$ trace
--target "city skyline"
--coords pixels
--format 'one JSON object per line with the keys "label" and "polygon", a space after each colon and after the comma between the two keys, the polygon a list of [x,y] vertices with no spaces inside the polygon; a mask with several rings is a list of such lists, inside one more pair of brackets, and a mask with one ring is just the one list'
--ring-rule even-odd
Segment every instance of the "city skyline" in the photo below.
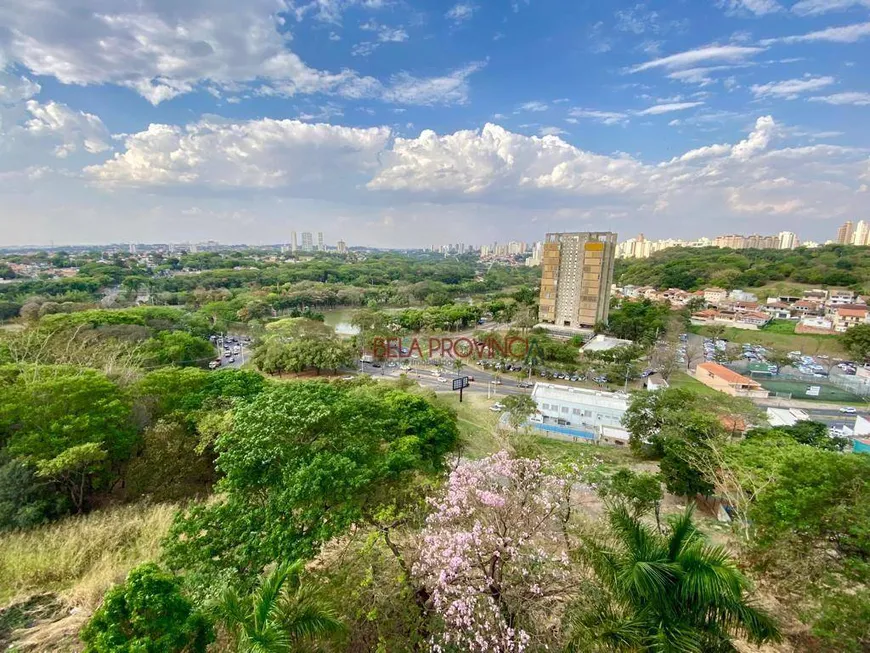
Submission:
{"label": "city skyline", "polygon": [[731,233],[798,233],[807,240],[826,241],[845,220],[862,220],[870,187],[870,135],[864,127],[870,98],[861,62],[870,58],[870,29],[865,3],[824,0],[732,0],[699,4],[673,0],[618,0],[612,3],[519,0],[501,3],[281,0],[163,2],[159,0],[118,0],[108,12],[101,0],[6,0],[0,11],[0,134],[0,245],[221,240],[228,243],[284,243],[289,224],[299,231],[327,231],[364,246],[407,248],[434,242],[534,241],[540,233],[605,229],[622,234],[645,232],[652,238],[697,238],[712,223]]}

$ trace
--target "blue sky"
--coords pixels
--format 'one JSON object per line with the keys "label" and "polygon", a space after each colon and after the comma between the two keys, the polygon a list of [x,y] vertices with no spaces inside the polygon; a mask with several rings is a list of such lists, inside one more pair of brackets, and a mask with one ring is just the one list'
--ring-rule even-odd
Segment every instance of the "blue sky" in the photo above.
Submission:
{"label": "blue sky", "polygon": [[451,2],[384,0],[186,0],[5,0],[0,15],[0,244],[203,240],[257,243],[286,242],[290,231],[323,230],[329,242],[391,246],[539,238],[549,230],[611,229],[623,236],[687,237],[733,232],[796,231],[804,240],[827,240],[844,220],[868,218],[870,175],[870,0],[666,0],[639,2],[500,0]]}

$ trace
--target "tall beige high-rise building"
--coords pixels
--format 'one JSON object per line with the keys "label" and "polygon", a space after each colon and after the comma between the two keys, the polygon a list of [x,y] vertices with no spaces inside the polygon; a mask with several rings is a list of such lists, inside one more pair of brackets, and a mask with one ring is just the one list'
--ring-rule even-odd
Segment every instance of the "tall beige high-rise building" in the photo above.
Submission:
{"label": "tall beige high-rise building", "polygon": [[346,241],[340,240],[337,243],[337,251],[339,254],[343,254],[347,253],[347,246],[345,242]]}
{"label": "tall beige high-rise building", "polygon": [[291,252],[295,254],[298,250],[297,234],[296,231],[292,231],[291,234]]}
{"label": "tall beige high-rise building", "polygon": [[862,219],[856,224],[851,241],[851,244],[858,246],[864,246],[870,244],[870,225]]}
{"label": "tall beige high-rise building", "polygon": [[539,320],[543,322],[573,328],[593,327],[597,323],[606,321],[608,317],[610,293],[613,276],[617,234],[609,232],[581,232],[577,233],[548,233],[543,246]]}
{"label": "tall beige high-rise building", "polygon": [[301,249],[305,252],[309,252],[313,251],[313,241],[311,232],[302,232],[301,236],[302,244]]}
{"label": "tall beige high-rise building", "polygon": [[779,241],[778,248],[782,250],[789,250],[797,248],[799,243],[797,235],[793,232],[781,231],[778,236]]}
{"label": "tall beige high-rise building", "polygon": [[838,230],[836,240],[837,244],[851,244],[854,233],[854,225],[852,221],[846,221]]}

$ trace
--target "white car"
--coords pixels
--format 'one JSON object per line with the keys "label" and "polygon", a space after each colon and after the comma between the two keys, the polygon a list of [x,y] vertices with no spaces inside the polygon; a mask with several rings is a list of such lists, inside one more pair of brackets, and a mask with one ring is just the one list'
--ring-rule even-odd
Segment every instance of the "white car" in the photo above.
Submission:
{"label": "white car", "polygon": [[447,383],[447,379],[444,377],[438,377],[437,380],[440,383]]}
{"label": "white car", "polygon": [[231,356],[231,357],[228,358],[228,363],[233,363],[235,362],[235,358]]}
{"label": "white car", "polygon": [[852,407],[844,406],[839,409],[839,412],[849,414],[854,414],[857,412],[856,408]]}
{"label": "white car", "polygon": [[355,377],[350,375],[346,376],[341,377],[341,380],[344,381],[351,381],[355,379]]}

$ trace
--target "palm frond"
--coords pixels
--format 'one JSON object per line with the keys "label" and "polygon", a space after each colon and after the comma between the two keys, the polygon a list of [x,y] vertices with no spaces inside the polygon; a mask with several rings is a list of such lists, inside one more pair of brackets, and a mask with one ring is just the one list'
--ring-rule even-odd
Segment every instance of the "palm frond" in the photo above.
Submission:
{"label": "palm frond", "polygon": [[252,616],[253,624],[256,630],[263,629],[273,616],[278,606],[283,588],[291,569],[291,563],[281,563],[262,580],[252,595]]}
{"label": "palm frond", "polygon": [[240,630],[247,621],[250,613],[250,607],[247,601],[241,597],[235,588],[229,587],[224,590],[216,603],[210,608],[209,612],[217,619],[223,622],[227,628],[234,637],[238,638]]}
{"label": "palm frond", "polygon": [[731,633],[743,633],[751,643],[758,644],[769,642],[777,642],[781,640],[781,633],[774,619],[763,610],[744,600],[724,601],[719,607],[721,612],[716,616],[716,620],[723,624]]}
{"label": "palm frond", "polygon": [[684,548],[703,536],[699,532],[695,526],[693,520],[695,505],[690,503],[682,514],[673,516],[669,519],[670,530],[668,538],[668,551],[669,559],[675,560]]}
{"label": "palm frond", "polygon": [[730,560],[728,554],[723,548],[700,544],[696,544],[683,550],[679,558],[679,564],[683,571],[680,587],[680,600],[697,605],[714,605],[721,599],[739,599],[747,584],[742,575]]}

